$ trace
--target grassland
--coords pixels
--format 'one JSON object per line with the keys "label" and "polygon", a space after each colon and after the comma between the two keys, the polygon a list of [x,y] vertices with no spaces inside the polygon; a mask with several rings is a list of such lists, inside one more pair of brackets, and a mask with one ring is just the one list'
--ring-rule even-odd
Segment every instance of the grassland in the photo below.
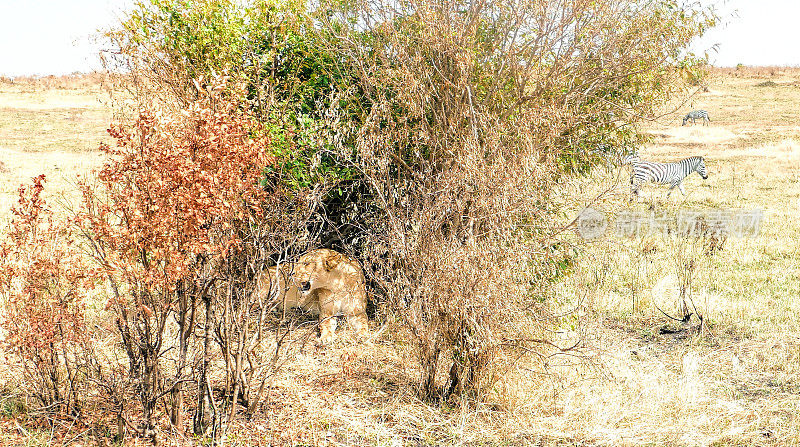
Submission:
{"label": "grassland", "polygon": [[73,198],[75,175],[88,173],[100,163],[98,148],[101,142],[109,142],[106,131],[112,117],[108,92],[104,89],[99,76],[76,76],[72,77],[17,79],[15,83],[0,81],[0,171],[0,216],[0,220],[6,221],[7,211],[17,198],[17,189],[21,183],[28,184],[31,178],[43,172],[47,177],[48,197],[56,199],[63,194]]}
{"label": "grassland", "polygon": [[[676,189],[670,200],[664,200],[665,187],[650,187],[647,202],[628,206],[620,195],[628,194],[626,183],[597,205],[611,213],[626,208],[677,213],[679,209],[762,209],[765,217],[758,238],[728,238],[723,249],[709,256],[700,241],[651,235],[634,239],[607,238],[590,246],[576,274],[563,285],[564,293],[578,294],[586,301],[602,361],[612,381],[584,383],[567,393],[578,395],[561,423],[601,444],[712,445],[797,445],[800,441],[800,264],[797,258],[800,202],[800,70],[776,70],[715,71],[707,92],[699,93],[676,111],[648,125],[653,141],[639,151],[643,160],[672,161],[695,155],[705,156],[710,178],[703,180],[695,174],[687,179],[685,199]],[[677,330],[655,305],[675,316],[681,282],[690,286],[692,298],[708,326],[699,336]],[[692,108],[709,110],[712,121],[709,126],[681,126],[681,117]],[[691,280],[686,275],[688,263],[695,262]]]}
{"label": "grassland", "polygon": [[[800,445],[800,218],[800,69],[715,70],[707,87],[673,112],[646,125],[654,140],[639,151],[644,160],[669,161],[695,155],[705,156],[710,173],[706,181],[693,174],[687,181],[685,199],[677,190],[668,201],[661,198],[664,188],[645,188],[646,202],[628,204],[625,172],[597,176],[568,185],[563,198],[575,212],[587,204],[611,214],[631,208],[645,212],[651,208],[673,213],[682,208],[759,208],[765,213],[758,238],[728,238],[721,251],[707,255],[705,241],[655,236],[628,239],[611,236],[590,242],[578,240],[584,252],[574,272],[556,287],[567,316],[553,339],[564,347],[580,341],[579,353],[509,364],[489,403],[467,410],[432,407],[416,399],[413,387],[417,372],[409,368],[408,351],[389,344],[386,334],[372,322],[376,337],[364,345],[355,344],[347,333],[331,348],[299,350],[273,383],[265,411],[254,419],[235,422],[229,444],[240,445]],[[70,196],[74,174],[90,170],[100,162],[96,148],[111,117],[105,94],[95,83],[68,86],[0,85],[0,194],[0,210],[8,209],[19,183],[40,172],[48,174],[51,194]],[[8,432],[0,438],[12,443],[46,443],[48,431],[42,428],[19,428],[0,416]],[[704,326],[694,317],[686,324],[669,320],[659,309],[676,316],[681,283],[689,288],[696,312],[704,316]],[[690,109],[708,109],[712,120],[709,126],[680,126],[682,116]],[[0,371],[0,387],[12,387],[14,379]],[[192,444],[194,440],[177,434],[170,444]],[[94,442],[91,433],[76,437],[82,443]],[[689,263],[693,264],[691,278],[685,274]]]}

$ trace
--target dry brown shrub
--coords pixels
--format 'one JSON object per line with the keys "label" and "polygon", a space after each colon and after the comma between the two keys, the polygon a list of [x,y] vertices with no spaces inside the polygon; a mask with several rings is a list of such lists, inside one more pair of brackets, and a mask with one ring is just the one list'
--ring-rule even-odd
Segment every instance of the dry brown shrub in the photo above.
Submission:
{"label": "dry brown shrub", "polygon": [[[549,285],[569,268],[569,244],[562,231],[569,222],[559,215],[557,195],[559,182],[582,169],[579,153],[598,142],[636,137],[623,131],[642,117],[654,115],[654,106],[678,91],[676,82],[685,73],[674,69],[675,55],[707,23],[700,12],[677,8],[670,2],[644,4],[633,10],[613,2],[549,2],[525,1],[472,3],[425,1],[402,5],[380,1],[356,2],[348,8],[328,10],[326,24],[335,52],[354,63],[358,90],[369,100],[362,125],[354,136],[357,155],[352,161],[374,192],[375,217],[367,221],[366,256],[379,289],[384,291],[388,312],[403,323],[417,349],[421,395],[428,399],[446,398],[454,394],[483,400],[501,373],[502,358],[542,353],[551,346],[542,334],[559,322],[550,318]],[[346,128],[337,127],[342,111],[333,110],[334,141],[349,141]],[[664,14],[675,14],[675,21],[663,21]],[[341,144],[343,158],[351,147]]]}
{"label": "dry brown shrub", "polygon": [[18,384],[37,400],[43,414],[64,413],[79,415],[87,399],[86,384],[87,367],[90,362],[91,339],[84,316],[87,306],[87,297],[93,286],[91,278],[93,271],[75,249],[75,239],[66,222],[56,217],[41,195],[44,188],[45,176],[40,174],[27,186],[20,186],[18,204],[12,208],[13,217],[6,237],[0,243],[0,328],[5,333],[0,348],[11,355],[9,361],[17,366]]}
{"label": "dry brown shrub", "polygon": [[210,430],[214,438],[221,436],[242,403],[252,415],[263,400],[267,381],[276,372],[283,349],[279,326],[265,324],[275,303],[264,301],[252,293],[256,274],[266,266],[308,248],[308,218],[314,210],[304,195],[264,180],[264,169],[272,166],[273,178],[282,175],[268,149],[269,140],[258,124],[221,93],[222,87],[198,91],[199,100],[176,115],[146,108],[131,124],[114,126],[110,130],[117,147],[103,147],[107,161],[94,180],[81,183],[85,203],[77,216],[78,226],[99,269],[96,279],[107,283],[110,295],[107,306],[116,322],[115,336],[128,359],[128,378],[111,355],[99,362],[96,379],[119,419],[140,419],[139,425],[120,421],[120,437],[126,428],[156,440],[159,421],[155,410],[160,403],[168,407],[171,425],[185,431],[185,401],[194,402],[194,430],[198,435]]}

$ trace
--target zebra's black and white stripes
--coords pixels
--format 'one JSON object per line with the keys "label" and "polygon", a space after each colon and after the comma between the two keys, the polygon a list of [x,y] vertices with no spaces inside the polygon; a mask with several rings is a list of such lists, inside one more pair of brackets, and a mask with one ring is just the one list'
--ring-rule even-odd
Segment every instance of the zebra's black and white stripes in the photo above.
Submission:
{"label": "zebra's black and white stripes", "polygon": [[631,177],[631,190],[632,194],[638,197],[641,185],[645,183],[651,182],[670,185],[667,197],[675,187],[678,187],[682,194],[686,194],[681,182],[690,174],[696,171],[705,180],[708,176],[706,166],[703,157],[695,156],[672,163],[662,163],[643,161],[634,161]]}
{"label": "zebra's black and white stripes", "polygon": [[703,110],[695,110],[688,113],[683,119],[682,126],[685,126],[690,119],[694,125],[698,119],[702,120],[703,125],[707,125],[708,122],[711,122],[707,111]]}
{"label": "zebra's black and white stripes", "polygon": [[640,158],[638,152],[639,151],[633,151],[633,152],[623,156],[621,160],[621,164],[623,165],[634,164],[640,162]]}

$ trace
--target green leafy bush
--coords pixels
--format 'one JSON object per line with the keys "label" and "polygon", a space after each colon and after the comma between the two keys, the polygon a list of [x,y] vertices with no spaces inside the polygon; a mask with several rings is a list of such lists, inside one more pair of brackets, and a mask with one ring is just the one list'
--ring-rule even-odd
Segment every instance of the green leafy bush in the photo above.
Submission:
{"label": "green leafy bush", "polygon": [[[244,3],[231,0],[188,1],[178,0],[149,0],[137,2],[119,29],[108,34],[119,51],[111,63],[133,75],[129,84],[139,104],[154,99],[162,103],[191,104],[211,80],[227,78],[230,85],[245,86],[230,91],[245,92],[237,101],[265,124],[271,137],[273,154],[279,161],[277,169],[282,182],[296,189],[332,184],[352,177],[352,173],[343,167],[327,148],[327,131],[321,111],[328,109],[334,91],[345,89],[349,78],[332,54],[322,50],[304,3],[297,1],[279,1]],[[266,173],[265,186],[276,176]]]}

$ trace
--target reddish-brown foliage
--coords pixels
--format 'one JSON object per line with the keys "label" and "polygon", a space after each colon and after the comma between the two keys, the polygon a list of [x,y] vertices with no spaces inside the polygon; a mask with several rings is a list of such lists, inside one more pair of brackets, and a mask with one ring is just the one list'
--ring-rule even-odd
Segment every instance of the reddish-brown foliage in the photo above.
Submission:
{"label": "reddish-brown foliage", "polygon": [[[273,233],[273,227],[287,214],[281,205],[296,200],[260,186],[266,168],[276,163],[269,151],[269,140],[259,125],[222,97],[221,89],[203,91],[203,97],[176,115],[144,110],[129,126],[114,126],[108,131],[117,141],[116,147],[101,147],[108,159],[94,182],[81,184],[85,204],[76,221],[99,268],[100,276],[109,283],[112,295],[107,306],[116,317],[116,325],[128,358],[133,388],[105,386],[106,393],[120,416],[126,409],[119,395],[134,390],[142,406],[144,423],[141,433],[153,435],[155,405],[168,395],[172,423],[183,429],[182,408],[186,381],[200,385],[195,400],[210,396],[210,388],[204,387],[209,353],[197,337],[208,338],[211,331],[222,335],[223,351],[242,356],[244,341],[237,330],[216,328],[212,315],[221,296],[232,300],[232,293],[219,292],[214,283],[225,283],[229,291],[247,284],[248,270],[261,268],[243,253],[260,250],[259,236]],[[218,321],[247,326],[246,318],[228,319]],[[239,340],[234,348],[225,344],[230,336]],[[196,322],[204,327],[203,334],[195,334]],[[205,316],[197,312],[200,303],[205,303]],[[218,307],[225,312],[234,308],[233,304]],[[235,296],[249,297],[245,289]]]}
{"label": "reddish-brown foliage", "polygon": [[258,218],[269,195],[258,185],[264,168],[274,162],[267,152],[267,138],[248,135],[257,126],[229,106],[212,108],[207,104],[193,106],[176,119],[144,111],[131,126],[114,126],[108,131],[117,141],[117,147],[102,147],[109,160],[98,175],[99,189],[104,195],[101,199],[95,188],[85,182],[82,186],[88,210],[80,216],[80,226],[91,229],[91,239],[102,244],[101,256],[107,273],[121,274],[129,281],[150,289],[156,287],[172,292],[178,281],[190,274],[199,254],[225,256],[240,243],[231,223]]}
{"label": "reddish-brown foliage", "polygon": [[33,179],[32,186],[20,186],[18,204],[12,208],[13,217],[7,238],[0,246],[2,257],[0,261],[0,289],[6,298],[1,323],[7,334],[3,346],[21,361],[26,380],[22,381],[44,406],[59,409],[75,409],[75,373],[81,363],[88,341],[84,319],[86,293],[92,289],[92,270],[87,267],[74,248],[74,240],[68,231],[66,222],[54,220],[52,213],[41,196],[46,176],[40,175]]}

